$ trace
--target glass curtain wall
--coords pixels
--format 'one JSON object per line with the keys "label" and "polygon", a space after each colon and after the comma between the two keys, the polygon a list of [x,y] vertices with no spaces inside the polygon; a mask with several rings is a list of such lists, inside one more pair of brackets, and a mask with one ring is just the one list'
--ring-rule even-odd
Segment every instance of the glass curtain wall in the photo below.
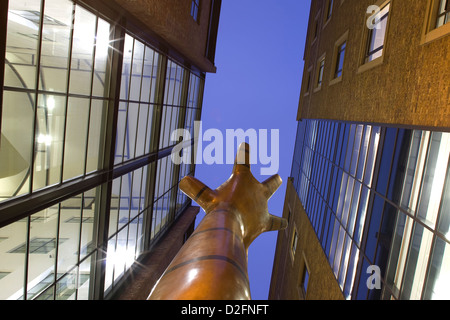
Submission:
{"label": "glass curtain wall", "polygon": [[[342,291],[347,299],[449,299],[448,290],[444,290],[450,278],[450,212],[448,208],[450,196],[450,172],[449,167],[450,133],[387,127],[331,121],[305,120],[299,122],[292,171],[296,190],[316,233]],[[381,273],[381,289],[368,289],[367,280],[372,273],[368,266],[378,266]]]}
{"label": "glass curtain wall", "polygon": [[[144,251],[149,249],[181,212],[190,204],[190,200],[178,191],[178,183],[185,175],[194,173],[194,164],[173,165],[169,153],[176,142],[170,140],[170,132],[180,127],[193,128],[193,122],[200,117],[202,93],[204,82],[203,75],[195,74],[153,47],[98,12],[93,12],[69,0],[10,0],[8,8],[3,98],[1,108],[0,169],[0,214],[8,212],[8,220],[0,218],[0,299],[103,299],[111,293],[125,273]],[[28,201],[37,207],[27,209],[28,214],[13,209]]]}

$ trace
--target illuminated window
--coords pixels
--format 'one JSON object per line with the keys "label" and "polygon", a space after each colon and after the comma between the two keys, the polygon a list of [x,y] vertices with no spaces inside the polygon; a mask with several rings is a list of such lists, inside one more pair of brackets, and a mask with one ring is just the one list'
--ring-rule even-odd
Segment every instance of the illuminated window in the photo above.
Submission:
{"label": "illuminated window", "polygon": [[[4,83],[0,108],[0,210],[10,210],[0,230],[0,277],[2,281],[0,299],[102,299],[115,289],[120,278],[150,244],[143,239],[157,240],[191,201],[178,188],[179,181],[185,176],[194,173],[194,165],[184,163],[177,168],[170,160],[170,150],[175,144],[169,137],[175,128],[186,127],[194,137],[194,120],[200,120],[204,82],[202,73],[194,73],[134,35],[127,29],[113,22],[108,14],[93,12],[71,0],[8,0],[4,69]],[[192,16],[198,20],[200,1],[194,0]],[[94,274],[105,275],[101,282]],[[23,212],[24,203],[33,202]],[[168,153],[157,153],[164,148]],[[109,242],[98,241],[98,236]]]}

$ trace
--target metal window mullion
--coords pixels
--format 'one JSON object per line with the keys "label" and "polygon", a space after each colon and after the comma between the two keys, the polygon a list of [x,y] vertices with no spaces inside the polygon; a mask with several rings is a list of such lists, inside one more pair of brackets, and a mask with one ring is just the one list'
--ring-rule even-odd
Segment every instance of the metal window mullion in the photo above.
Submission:
{"label": "metal window mullion", "polygon": [[75,14],[76,6],[73,2],[72,9],[72,17],[70,35],[70,39],[68,57],[68,63],[67,67],[68,73],[66,81],[66,86],[65,109],[65,114],[63,128],[64,126],[63,133],[63,145],[61,159],[60,182],[64,182],[64,175],[63,177],[64,169],[64,165],[66,146],[67,115],[69,107],[69,91],[71,72],[72,57],[73,45],[73,40],[75,20]]}
{"label": "metal window mullion", "polygon": [[93,241],[98,249],[91,260],[91,283],[89,295],[89,299],[102,300],[104,297],[104,289],[106,266],[106,255],[107,251],[112,185],[112,178],[114,174],[115,144],[117,133],[117,128],[121,80],[122,76],[123,56],[125,36],[125,32],[123,28],[119,26],[125,22],[123,17],[116,26],[111,24],[113,39],[118,41],[111,41],[111,47],[109,49],[107,69],[104,82],[109,81],[109,88],[105,88],[105,93],[109,97],[105,132],[105,136],[110,138],[110,143],[105,143],[104,150],[104,156],[102,168],[108,169],[107,183],[100,186],[100,193],[96,198],[96,211],[93,228],[94,232]]}
{"label": "metal window mullion", "polygon": [[[30,178],[29,187],[29,193],[31,194],[33,190],[34,159],[35,147],[35,133],[36,129],[37,109],[38,91],[39,85],[40,63],[40,59],[42,48],[42,42],[43,20],[45,4],[45,0],[41,0],[40,15],[38,39],[37,57],[36,76],[35,74],[36,79],[34,92],[35,96],[34,107],[34,115],[33,130],[32,134],[33,138],[32,143],[32,147],[29,180]],[[30,215],[27,218],[27,234],[25,255],[24,274],[24,291],[23,296],[24,300],[27,300],[28,282],[29,253],[31,226],[31,220]],[[6,31],[5,29],[5,52],[6,50]],[[6,24],[7,24],[7,19],[5,20]],[[2,94],[3,96],[3,89]],[[3,82],[3,76],[2,79]]]}
{"label": "metal window mullion", "polygon": [[[367,238],[369,231],[372,214],[373,205],[375,197],[375,190],[370,187],[369,190],[369,197],[367,205],[364,227],[362,231],[362,235],[360,245],[360,249],[364,257],[365,255],[365,251],[367,242]],[[374,176],[378,177],[382,155],[382,153],[384,146],[384,142],[386,135],[386,129],[381,127],[381,135],[379,145],[376,156],[376,160],[373,172],[378,174],[374,175]],[[377,181],[372,181],[372,186],[376,187]],[[378,180],[377,178],[372,180]],[[383,209],[384,212],[384,206]]]}
{"label": "metal window mullion", "polygon": [[85,152],[84,167],[83,172],[85,176],[86,174],[88,157],[89,145],[90,124],[91,118],[92,107],[93,85],[95,69],[96,55],[97,42],[98,24],[98,16],[96,16],[95,29],[94,46],[93,44],[92,55],[91,75],[90,84],[89,105],[89,111],[87,125],[87,130],[86,141]]}
{"label": "metal window mullion", "polygon": [[125,150],[127,145],[128,145],[128,160],[130,160],[129,147],[129,143],[127,144],[127,139],[129,139],[129,134],[127,134],[127,133],[129,129],[128,122],[128,118],[130,107],[130,96],[132,84],[133,70],[134,49],[135,43],[136,40],[133,38],[132,52],[131,57],[130,64],[129,77],[128,84],[126,102],[126,113],[125,120],[123,149],[122,152],[122,159],[121,163],[125,162]]}
{"label": "metal window mullion", "polygon": [[[58,279],[57,274],[58,276],[58,263],[59,245],[60,231],[61,211],[61,203],[59,203],[58,206],[58,214],[57,221],[55,245],[55,249],[54,274],[54,280],[53,284],[54,288],[53,293],[53,300],[56,300],[56,284]],[[52,285],[48,286],[51,287],[51,286]]]}
{"label": "metal window mullion", "polygon": [[28,216],[27,219],[26,242],[25,240],[25,253],[24,274],[24,283],[23,300],[27,300],[28,282],[28,277],[29,257],[30,244],[31,224],[31,216]]}
{"label": "metal window mullion", "polygon": [[[153,82],[154,65],[155,61],[155,51],[151,48],[149,49],[153,52],[152,57],[152,65],[150,78],[149,95],[148,99],[149,103],[147,104],[146,104],[148,109],[146,125],[145,137],[144,142],[144,154],[146,154],[146,150],[147,144],[151,141],[147,142],[147,141],[149,129],[149,121],[150,117],[153,117],[153,113],[152,113],[154,108],[153,101],[151,101]],[[149,47],[145,46],[144,61],[145,59],[145,54],[148,48]],[[149,152],[151,152],[150,148],[149,147]]]}
{"label": "metal window mullion", "polygon": [[[144,75],[145,58],[145,54],[147,49],[147,45],[143,44],[144,48],[142,55],[142,60],[141,75],[139,91],[139,98],[137,115],[138,123],[136,124],[136,128],[134,148],[133,159],[136,158],[136,152],[137,148],[136,145],[138,137],[139,127],[139,120],[141,107],[142,95],[142,86]],[[145,143],[144,145],[144,154],[145,152]],[[133,49],[133,55],[134,55],[134,47]],[[130,91],[131,91],[131,85],[130,84]],[[131,74],[131,78],[132,80],[132,72]],[[134,56],[133,56],[133,60],[134,60]],[[131,80],[130,82],[130,83],[131,84]]]}
{"label": "metal window mullion", "polygon": [[39,27],[38,36],[37,61],[35,80],[34,96],[34,114],[32,134],[32,145],[29,174],[29,194],[32,194],[33,190],[34,168],[35,163],[36,143],[37,114],[38,102],[39,83],[40,73],[41,56],[42,50],[42,41],[43,25],[45,4],[45,0],[41,0],[40,15]]}
{"label": "metal window mullion", "polygon": [[[187,110],[188,100],[189,94],[190,78],[190,73],[188,70],[184,70],[182,80],[182,87],[180,90],[180,115],[178,119],[177,129],[184,127]],[[169,215],[171,220],[175,219],[176,213],[176,209],[178,190],[178,183],[180,179],[181,165],[183,164],[177,165],[174,164],[173,167],[172,186],[175,186],[172,191],[171,202],[173,203],[169,203]]]}
{"label": "metal window mullion", "polygon": [[[6,57],[6,43],[7,37],[8,15],[8,10],[9,1],[1,1],[0,4],[0,56]],[[0,63],[0,132],[1,134],[2,118],[3,101],[4,79],[5,63]]]}
{"label": "metal window mullion", "polygon": [[[155,100],[152,119],[149,152],[158,152],[161,130],[162,107],[164,100],[165,87],[167,71],[168,60],[166,56],[162,54],[158,54],[158,65],[155,88]],[[147,185],[146,192],[147,190],[146,201],[147,212],[143,218],[143,236],[144,240],[143,251],[150,249],[152,226],[153,210],[155,195],[154,193],[156,184],[155,179],[158,166],[158,161],[156,160],[150,164],[147,171],[147,177],[146,181]]]}
{"label": "metal window mullion", "polygon": [[[79,286],[78,284],[79,280],[79,276],[81,261],[81,244],[82,240],[83,222],[84,211],[85,197],[85,193],[81,194],[81,200],[80,217],[80,221],[78,237],[78,242],[77,259],[77,263],[75,267],[76,269],[76,279],[75,281],[76,285],[75,300],[78,300]],[[86,249],[87,253],[86,256],[90,252]]]}

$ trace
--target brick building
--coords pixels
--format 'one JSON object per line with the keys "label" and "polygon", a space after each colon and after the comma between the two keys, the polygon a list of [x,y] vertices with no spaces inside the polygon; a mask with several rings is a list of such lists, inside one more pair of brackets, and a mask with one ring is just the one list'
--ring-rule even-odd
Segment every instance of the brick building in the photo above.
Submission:
{"label": "brick building", "polygon": [[298,124],[291,176],[288,183],[283,214],[289,221],[288,229],[279,233],[269,295],[269,299],[449,299],[447,287],[450,280],[450,174],[449,163],[450,141],[450,22],[450,0],[379,0],[313,0],[304,55],[305,64],[298,111]]}

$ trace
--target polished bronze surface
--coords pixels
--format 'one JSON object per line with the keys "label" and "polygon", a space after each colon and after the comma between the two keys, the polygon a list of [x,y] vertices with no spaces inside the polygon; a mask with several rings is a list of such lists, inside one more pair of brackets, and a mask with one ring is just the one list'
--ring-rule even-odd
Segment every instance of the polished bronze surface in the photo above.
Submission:
{"label": "polished bronze surface", "polygon": [[267,204],[269,199],[282,183],[280,176],[275,175],[261,183],[254,178],[250,169],[250,152],[248,144],[242,143],[239,148],[231,177],[216,190],[212,190],[204,184],[191,176],[185,177],[180,183],[180,189],[188,196],[200,205],[205,210],[206,215],[156,284],[148,298],[152,300],[162,299],[167,300],[216,300],[227,299],[234,300],[251,298],[247,269],[247,253],[250,245],[262,232],[279,230],[287,228],[287,220],[269,214]]}

